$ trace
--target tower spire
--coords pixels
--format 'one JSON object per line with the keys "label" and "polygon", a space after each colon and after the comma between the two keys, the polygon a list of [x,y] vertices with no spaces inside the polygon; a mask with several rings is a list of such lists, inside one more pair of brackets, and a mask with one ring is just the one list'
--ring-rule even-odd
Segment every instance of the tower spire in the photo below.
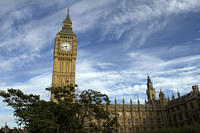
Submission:
{"label": "tower spire", "polygon": [[148,99],[148,101],[155,100],[156,100],[156,93],[154,87],[153,89],[153,84],[151,80],[149,75],[148,74],[147,81],[147,88],[146,92]]}
{"label": "tower spire", "polygon": [[67,15],[69,18],[69,7],[67,10]]}
{"label": "tower spire", "polygon": [[180,97],[180,93],[178,89],[177,88],[177,93],[179,99]]}
{"label": "tower spire", "polygon": [[172,92],[172,100],[175,100],[175,97],[173,91]]}
{"label": "tower spire", "polygon": [[64,21],[65,22],[71,24],[72,24],[69,13],[69,7],[67,10],[67,15]]}
{"label": "tower spire", "polygon": [[153,88],[153,84],[149,75],[148,74],[147,81],[147,86],[148,90],[154,89]]}
{"label": "tower spire", "polygon": [[150,81],[151,83],[151,80],[149,74],[147,79],[149,83]]}
{"label": "tower spire", "polygon": [[62,29],[60,33],[62,33],[67,34],[74,35],[73,31],[72,30],[72,22],[70,18],[69,12],[69,8],[67,8],[67,15],[63,22]]}

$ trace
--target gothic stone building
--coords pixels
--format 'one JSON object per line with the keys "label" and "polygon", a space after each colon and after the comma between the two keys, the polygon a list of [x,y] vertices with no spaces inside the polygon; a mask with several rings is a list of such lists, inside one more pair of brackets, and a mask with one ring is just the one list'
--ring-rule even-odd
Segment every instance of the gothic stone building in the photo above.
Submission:
{"label": "gothic stone building", "polygon": [[115,104],[113,104],[109,106],[109,110],[118,114],[119,114],[119,118],[118,118],[120,126],[117,130],[117,132],[122,133],[135,133],[157,129],[163,129],[171,127],[182,127],[188,125],[200,124],[200,96],[199,89],[197,85],[193,86],[192,87],[193,90],[189,93],[181,97],[179,91],[178,94],[178,98],[175,98],[173,94],[171,101],[170,99],[166,99],[165,94],[161,91],[160,91],[158,100],[156,97],[156,93],[150,78],[148,75],[147,84],[147,89],[146,94],[147,92],[148,101],[145,100],[145,104],[140,104],[140,102],[138,99],[138,104],[133,104],[131,99],[129,104],[125,104],[125,102],[123,99],[123,104],[117,104],[117,102],[115,99]]}
{"label": "gothic stone building", "polygon": [[[167,99],[161,90],[159,94],[159,99],[156,98],[156,92],[154,88],[150,78],[148,76],[147,83],[147,92],[146,90],[148,101],[145,101],[145,104],[140,104],[140,101],[138,99],[138,104],[132,104],[132,100],[130,100],[130,104],[125,104],[125,101],[123,99],[123,104],[117,104],[117,101],[115,99],[115,104],[111,104],[108,108],[109,110],[114,112],[119,115],[119,122],[120,126],[118,127],[116,131],[122,133],[134,133],[151,130],[159,128],[163,129],[169,127],[181,127],[185,125],[196,124],[200,124],[200,96],[198,86],[196,85],[192,87],[192,91],[186,95],[182,96],[178,93],[178,99],[172,96],[172,100]],[[55,40],[54,49],[54,60],[52,82],[52,87],[61,87],[66,85],[66,81],[69,84],[75,85],[75,70],[77,51],[77,43],[76,36],[72,30],[72,23],[70,19],[69,12],[69,8],[68,10],[67,16],[63,22],[61,31],[57,33]],[[50,100],[54,100],[52,95]]]}

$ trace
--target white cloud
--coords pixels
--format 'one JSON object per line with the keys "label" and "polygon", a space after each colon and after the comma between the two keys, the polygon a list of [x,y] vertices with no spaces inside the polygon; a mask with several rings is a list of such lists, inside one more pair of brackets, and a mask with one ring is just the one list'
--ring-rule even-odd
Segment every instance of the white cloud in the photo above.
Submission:
{"label": "white cloud", "polygon": [[101,68],[102,69],[107,69],[114,66],[114,64],[106,62],[104,63],[97,63],[97,66]]}
{"label": "white cloud", "polygon": [[163,61],[163,60],[155,56],[149,55],[151,54],[146,54],[142,52],[143,53],[131,52],[133,53],[129,53],[129,55],[133,61],[132,62],[132,68],[130,69],[138,70],[142,70],[157,69],[157,66],[165,61]]}
{"label": "white cloud", "polygon": [[23,3],[21,3],[22,1],[23,0],[15,1],[11,0],[8,0],[4,1],[0,1],[0,15],[1,17],[8,13],[8,11],[9,13],[11,9],[12,10],[19,6],[21,6],[19,5]]}
{"label": "white cloud", "polygon": [[4,57],[0,56],[0,60],[1,62],[0,66],[1,72],[10,71],[16,70],[21,67],[26,63],[28,63],[32,61],[34,59],[38,57],[41,57],[37,54],[33,54],[25,55],[27,54],[23,54],[16,57],[17,56],[15,56],[8,58],[9,57]]}
{"label": "white cloud", "polygon": [[[158,94],[160,89],[167,91],[175,90],[175,92],[177,87],[182,94],[190,93],[192,85],[198,84],[198,79],[200,79],[199,73],[200,64],[196,64],[194,67],[188,64],[194,63],[198,63],[200,60],[199,55],[178,58],[167,61],[165,61],[159,58],[146,53],[140,52],[134,52],[129,53],[129,57],[132,63],[126,70],[120,69],[115,71],[112,67],[104,71],[98,70],[98,64],[106,64],[106,62],[100,62],[101,59],[93,58],[89,55],[87,55],[91,58],[79,59],[77,63],[77,83],[81,89],[94,89],[100,91],[109,95],[112,100],[114,96],[121,97],[127,96],[131,97],[136,98],[135,96],[130,96],[136,94],[144,98],[146,97],[146,76],[149,75],[151,76],[155,87]],[[113,66],[116,66],[117,64],[112,63]],[[169,95],[168,93],[165,95]]]}
{"label": "white cloud", "polygon": [[[76,14],[84,15],[88,13],[90,13],[96,10],[102,9],[103,8],[108,7],[116,1],[114,0],[100,0],[102,1],[96,0],[88,0],[86,1],[80,1],[76,3],[71,6],[72,10],[73,13]],[[77,10],[78,9],[80,10]]]}
{"label": "white cloud", "polygon": [[[104,10],[108,8],[115,2],[112,0],[106,1],[108,0],[100,0],[102,1],[96,0],[88,0],[86,1],[80,1],[70,6],[72,7],[70,7],[72,14],[72,20],[74,17],[73,25],[75,32],[76,32],[80,33],[85,32],[93,27],[97,25],[99,25],[99,21],[103,21],[101,19],[103,18],[105,14],[104,15]],[[80,10],[77,10],[78,9]]]}
{"label": "white cloud", "polygon": [[177,59],[177,58],[167,61],[164,62],[160,64],[160,66],[164,66],[167,67],[168,66],[169,67],[175,65],[181,64],[181,66],[187,65],[191,66],[189,65],[193,63],[198,63],[198,62],[200,59],[200,55],[195,55],[191,56],[181,57]]}
{"label": "white cloud", "polygon": [[23,91],[24,93],[29,94],[35,94],[40,95],[42,99],[50,100],[49,99],[49,93],[44,89],[50,87],[51,87],[51,78],[52,74],[48,72],[49,73],[46,73],[33,77],[27,81],[24,82],[10,83],[3,84],[3,86],[0,86],[0,89],[3,90],[7,90],[9,88],[19,89]]}
{"label": "white cloud", "polygon": [[115,19],[111,21],[114,23],[120,24],[125,23],[129,21],[136,23],[137,23],[151,19],[153,19],[158,18],[162,16],[181,13],[194,11],[199,10],[200,5],[199,0],[164,0],[166,1],[160,0],[151,0],[153,1],[146,4],[142,2],[144,1],[139,2],[136,4],[132,1],[124,1],[120,2],[120,6],[123,10],[122,13],[118,14],[115,15]]}
{"label": "white cloud", "polygon": [[[50,98],[50,93],[45,90],[45,88],[47,88],[51,86],[51,73],[43,73],[45,74],[38,75],[32,78],[25,82],[15,83],[8,83],[0,84],[0,89],[5,91],[9,88],[19,89],[23,91],[26,94],[35,94],[40,95],[40,98],[45,100],[49,100]],[[8,125],[12,127],[16,127],[18,125],[15,122],[13,115],[13,110],[4,103],[2,102],[0,102],[0,109],[1,107],[0,114],[0,125],[4,125],[6,121]],[[0,101],[2,101],[2,98],[0,98]]]}
{"label": "white cloud", "polygon": [[[180,0],[182,1],[176,0],[153,0],[149,2],[139,1],[120,1],[117,6],[119,10],[114,9],[117,11],[111,15],[112,11],[108,10],[107,11],[109,15],[107,15],[107,18],[105,24],[105,28],[102,32],[102,38],[105,38],[107,35],[112,34],[118,39],[124,34],[131,29],[132,31],[129,35],[125,35],[128,36],[128,43],[126,39],[125,45],[126,43],[126,48],[130,48],[130,45],[136,45],[134,46],[146,44],[146,39],[151,35],[156,32],[161,30],[162,29],[167,25],[168,21],[169,18],[170,20],[170,16],[177,15],[184,13],[199,11],[200,4],[199,0]],[[139,40],[139,42],[136,41]]]}
{"label": "white cloud", "polygon": [[[33,57],[32,61],[41,54],[40,52],[44,49],[50,45],[53,47],[53,41],[49,40],[49,38],[54,38],[58,27],[61,28],[62,17],[66,15],[66,9],[62,9],[59,11],[49,16],[46,16],[38,20],[27,21],[28,23],[17,25],[19,30],[13,30],[13,25],[16,20],[22,21],[27,20],[34,14],[33,9],[29,6],[21,8],[14,10],[10,9],[10,11],[7,16],[3,22],[3,26],[1,27],[0,32],[4,32],[5,37],[3,41],[1,41],[0,45],[1,49],[5,49],[12,54],[6,57],[8,58],[1,58],[2,63],[0,67],[6,68],[6,70],[12,71],[14,67],[19,65],[22,66],[24,65],[28,59],[30,61],[30,57]],[[72,9],[74,15],[70,15],[74,17],[73,24],[74,29],[79,32],[84,31],[94,26],[96,22],[102,15],[100,15],[102,11],[98,9],[112,2],[110,1],[95,1],[99,3],[98,7],[93,2],[85,1],[81,1],[71,6],[70,10]],[[18,49],[18,56],[13,58],[12,53]],[[84,13],[73,9],[77,8],[82,9],[87,14],[83,15],[81,14]],[[84,3],[86,5],[93,4],[87,8],[81,5]],[[21,60],[22,56],[28,57]],[[19,6],[19,5],[15,3],[15,8]],[[63,5],[61,3],[57,2],[59,5]],[[56,2],[51,1],[50,3],[54,3]],[[51,42],[52,44],[48,44]],[[53,5],[51,4],[48,6]],[[8,3],[3,3],[6,4]]]}

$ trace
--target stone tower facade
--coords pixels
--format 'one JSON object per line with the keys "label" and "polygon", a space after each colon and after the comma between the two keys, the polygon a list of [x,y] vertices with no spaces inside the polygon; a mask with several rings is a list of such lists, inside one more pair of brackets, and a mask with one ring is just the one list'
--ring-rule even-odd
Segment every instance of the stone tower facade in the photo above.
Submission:
{"label": "stone tower facade", "polygon": [[150,77],[148,75],[147,82],[147,91],[146,89],[148,101],[145,100],[145,103],[143,104],[140,103],[139,98],[137,104],[133,104],[131,98],[129,104],[126,104],[123,98],[122,103],[122,104],[117,103],[117,101],[115,98],[115,103],[110,105],[108,108],[110,111],[119,115],[118,121],[120,125],[120,126],[116,127],[116,133],[137,133],[154,130],[157,129],[165,129],[170,127],[173,128],[180,128],[184,126],[191,125],[195,125],[200,124],[200,98],[199,87],[196,85],[192,86],[192,91],[189,93],[185,95],[181,96],[179,92],[178,91],[177,97],[176,99],[173,93],[172,96],[171,101],[170,98],[166,99],[165,94],[160,90],[158,100],[156,97],[156,92],[151,81]]}
{"label": "stone tower facade", "polygon": [[73,31],[72,28],[72,23],[69,14],[69,9],[68,9],[66,18],[65,19],[63,22],[61,31],[57,33],[55,40],[54,49],[54,61],[53,70],[52,83],[52,87],[63,87],[69,85],[75,85],[75,74],[77,50],[77,41],[76,36]]}
{"label": "stone tower facade", "polygon": [[148,99],[148,101],[151,101],[156,99],[156,93],[154,88],[153,87],[152,81],[151,80],[149,76],[148,75],[147,82],[147,88],[146,92]]}

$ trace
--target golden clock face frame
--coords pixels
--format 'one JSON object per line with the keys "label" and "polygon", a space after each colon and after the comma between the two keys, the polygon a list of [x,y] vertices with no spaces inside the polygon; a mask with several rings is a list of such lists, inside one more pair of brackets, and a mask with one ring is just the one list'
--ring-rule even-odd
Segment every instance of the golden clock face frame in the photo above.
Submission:
{"label": "golden clock face frame", "polygon": [[68,42],[61,42],[60,47],[61,50],[65,52],[68,52],[72,50],[72,44],[71,44]]}

